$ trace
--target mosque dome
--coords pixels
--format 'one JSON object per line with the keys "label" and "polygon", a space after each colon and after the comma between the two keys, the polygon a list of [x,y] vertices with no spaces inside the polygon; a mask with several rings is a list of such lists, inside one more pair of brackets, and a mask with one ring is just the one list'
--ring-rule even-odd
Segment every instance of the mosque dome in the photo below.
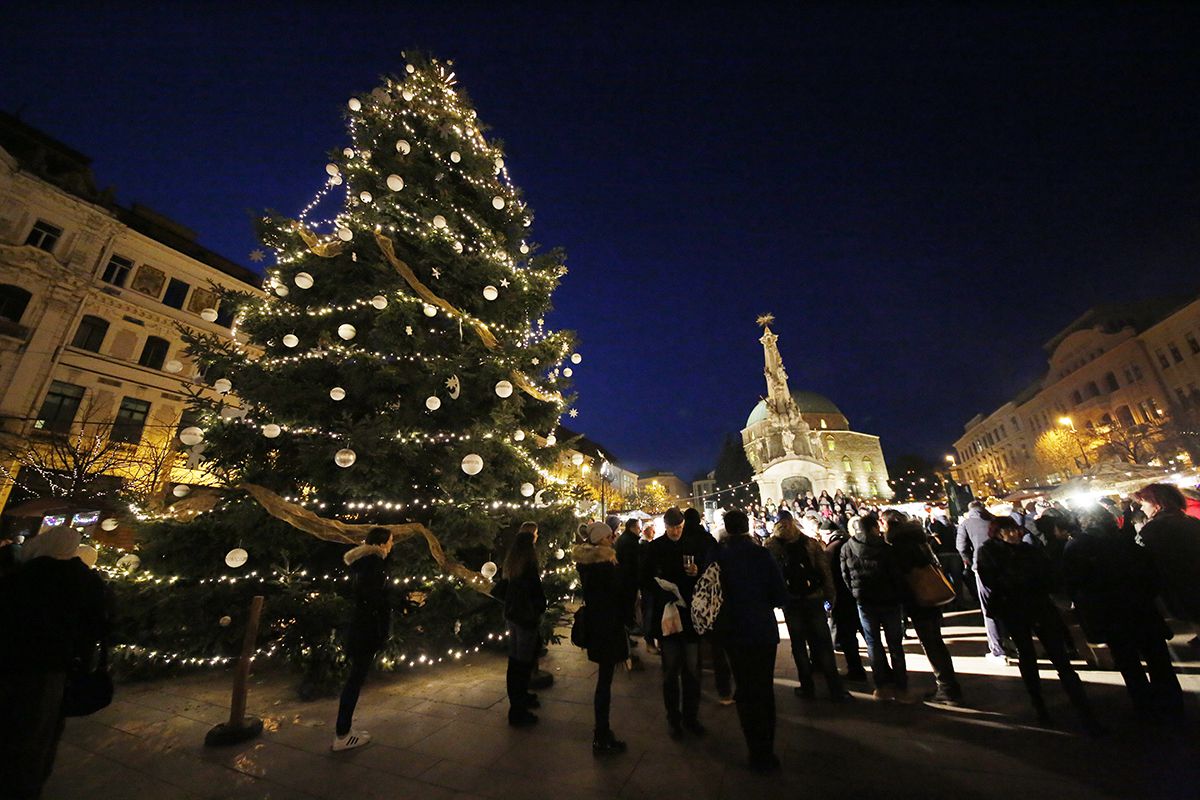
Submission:
{"label": "mosque dome", "polygon": [[[805,391],[792,391],[791,395],[802,415],[819,414],[837,415],[844,418],[843,412],[828,398],[818,393]],[[760,400],[754,408],[747,419],[746,425],[747,429],[756,423],[767,420],[768,413],[765,400]]]}

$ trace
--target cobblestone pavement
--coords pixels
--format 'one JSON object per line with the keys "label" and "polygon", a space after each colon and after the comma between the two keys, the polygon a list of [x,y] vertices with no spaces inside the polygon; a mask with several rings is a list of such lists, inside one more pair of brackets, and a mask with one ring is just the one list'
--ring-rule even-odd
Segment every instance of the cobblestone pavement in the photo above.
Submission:
{"label": "cobblestone pavement", "polygon": [[[858,685],[855,702],[841,706],[793,697],[795,673],[786,641],[780,646],[776,675],[781,773],[765,777],[747,771],[735,709],[717,704],[710,674],[705,674],[702,713],[708,736],[674,741],[666,735],[657,659],[641,654],[645,669],[615,676],[612,727],[630,746],[623,756],[595,758],[590,749],[594,667],[569,643],[553,646],[541,666],[555,676],[554,686],[541,692],[541,723],[529,730],[507,727],[503,657],[481,653],[454,665],[371,678],[363,692],[355,725],[370,731],[375,740],[364,749],[336,754],[329,751],[337,700],[297,701],[292,676],[272,672],[252,677],[249,711],[267,720],[262,738],[224,750],[203,747],[204,733],[227,717],[230,672],[214,672],[120,686],[113,706],[91,717],[69,721],[45,798],[338,798],[418,798],[426,800],[449,798],[687,798],[693,800],[748,797],[872,798],[1200,798],[1199,711],[1200,662],[1179,665],[1188,695],[1188,722],[1170,727],[1135,720],[1117,673],[1094,670],[1082,672],[1110,736],[1094,740],[1079,733],[1049,664],[1042,662],[1046,693],[1061,729],[1036,729],[1016,668],[986,664],[979,615],[964,612],[947,617],[945,633],[964,683],[967,708],[877,703]],[[928,664],[914,638],[906,646],[914,689],[933,688]]]}

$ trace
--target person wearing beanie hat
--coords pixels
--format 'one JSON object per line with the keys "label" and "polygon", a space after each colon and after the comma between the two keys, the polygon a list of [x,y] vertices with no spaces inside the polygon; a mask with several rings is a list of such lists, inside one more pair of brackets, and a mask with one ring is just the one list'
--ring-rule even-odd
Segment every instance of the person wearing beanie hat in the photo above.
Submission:
{"label": "person wearing beanie hat", "polygon": [[574,545],[572,552],[580,579],[586,619],[586,649],[589,660],[598,665],[597,683],[594,694],[594,729],[593,752],[598,755],[623,753],[627,745],[615,737],[610,727],[611,685],[616,666],[629,658],[629,645],[623,615],[622,591],[613,529],[605,522],[592,522],[587,529],[587,542]]}
{"label": "person wearing beanie hat", "polygon": [[69,526],[56,526],[32,538],[22,547],[21,564],[0,585],[0,607],[5,608],[5,630],[0,639],[0,739],[6,743],[0,750],[0,791],[19,797],[36,797],[50,774],[65,721],[62,712],[65,687],[73,670],[88,669],[108,629],[107,599],[103,580],[77,557],[80,534]]}

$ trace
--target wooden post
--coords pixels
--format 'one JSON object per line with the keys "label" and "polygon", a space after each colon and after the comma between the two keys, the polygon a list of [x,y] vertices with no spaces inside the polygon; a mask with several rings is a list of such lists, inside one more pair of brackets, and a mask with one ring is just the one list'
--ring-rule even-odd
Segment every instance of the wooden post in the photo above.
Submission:
{"label": "wooden post", "polygon": [[209,731],[205,738],[205,744],[210,746],[232,744],[248,740],[259,735],[263,728],[262,719],[245,717],[248,675],[254,654],[260,620],[265,597],[258,595],[253,597],[249,609],[242,649],[235,675],[231,701],[230,721],[218,725]]}

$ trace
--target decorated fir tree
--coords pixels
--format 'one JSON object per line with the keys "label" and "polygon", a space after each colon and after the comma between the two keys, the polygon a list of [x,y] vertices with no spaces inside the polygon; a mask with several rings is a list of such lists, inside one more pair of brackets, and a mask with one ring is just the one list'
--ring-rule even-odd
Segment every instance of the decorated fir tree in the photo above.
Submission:
{"label": "decorated fir tree", "polygon": [[405,666],[458,656],[500,632],[499,605],[486,596],[494,563],[502,561],[505,535],[527,518],[542,523],[542,559],[550,570],[560,569],[576,523],[569,488],[554,472],[562,447],[553,434],[568,405],[571,368],[580,361],[570,333],[548,331],[543,320],[564,269],[562,252],[540,253],[531,237],[532,213],[509,178],[500,143],[490,140],[446,62],[411,57],[401,74],[348,101],[347,142],[330,154],[323,189],[296,220],[270,214],[261,220],[261,240],[275,255],[262,294],[226,294],[235,312],[232,340],[191,334],[188,353],[220,399],[194,394],[195,425],[180,434],[223,485],[214,509],[187,522],[169,521],[146,526],[141,565],[124,587],[126,656],[158,663],[230,656],[238,626],[220,627],[255,592],[268,594],[262,649],[304,663],[312,679],[334,672],[340,656],[333,628],[344,615],[342,553],[373,524],[394,525],[401,538],[389,562],[395,585],[395,632],[384,665]]}

